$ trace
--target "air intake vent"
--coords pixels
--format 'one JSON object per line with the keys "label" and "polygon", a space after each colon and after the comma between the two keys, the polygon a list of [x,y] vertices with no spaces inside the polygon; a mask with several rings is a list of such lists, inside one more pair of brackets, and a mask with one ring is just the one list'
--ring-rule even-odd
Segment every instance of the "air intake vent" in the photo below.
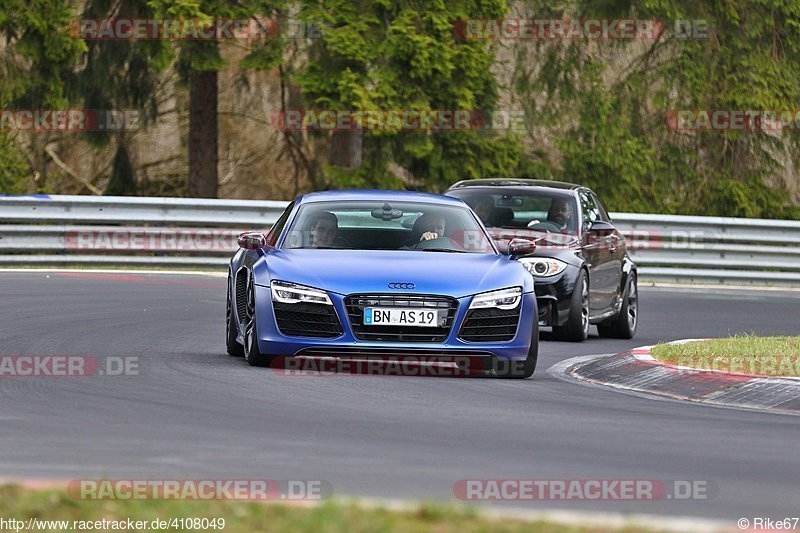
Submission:
{"label": "air intake vent", "polygon": [[[345,305],[348,313],[348,317],[355,337],[360,340],[387,342],[445,342],[452,326],[458,304],[457,300],[449,297],[428,295],[366,294],[368,295],[353,295],[345,298]],[[386,325],[363,325],[363,310],[367,307],[391,307],[400,309],[421,308],[428,310],[439,310],[444,313],[446,318],[441,327],[400,326]]]}
{"label": "air intake vent", "polygon": [[521,305],[512,310],[504,310],[491,308],[485,309],[474,309],[469,311],[465,319],[459,334],[460,339],[471,342],[502,342],[512,340],[515,336],[519,320]]}
{"label": "air intake vent", "polygon": [[237,317],[240,322],[244,322],[245,320],[247,301],[247,272],[245,269],[241,269],[236,275],[235,286],[236,290],[235,294],[236,298],[236,307]]}
{"label": "air intake vent", "polygon": [[282,334],[288,336],[324,338],[330,338],[340,336],[343,331],[339,320],[333,307],[328,305],[313,303],[298,303],[290,304],[278,302],[273,302],[273,307],[278,327]]}

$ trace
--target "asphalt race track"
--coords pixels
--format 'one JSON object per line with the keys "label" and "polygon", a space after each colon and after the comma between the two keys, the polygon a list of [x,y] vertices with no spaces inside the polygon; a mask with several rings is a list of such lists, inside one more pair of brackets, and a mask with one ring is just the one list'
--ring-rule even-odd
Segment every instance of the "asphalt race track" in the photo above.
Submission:
{"label": "asphalt race track", "polygon": [[345,375],[325,376],[283,376],[227,356],[223,345],[226,278],[194,275],[4,272],[0,273],[0,355],[73,355],[138,357],[139,374],[125,376],[0,378],[0,477],[60,479],[319,479],[331,482],[336,495],[449,500],[456,480],[498,478],[708,480],[719,491],[709,500],[513,502],[512,506],[730,518],[759,516],[775,518],[798,516],[800,509],[800,417],[694,405],[642,397],[557,379],[546,372],[549,367],[572,356],[610,353],[665,340],[755,331],[762,334],[797,334],[800,322],[800,292],[717,291],[705,289],[642,288],[640,334],[632,341],[604,340],[593,335],[583,344],[542,341],[538,370],[531,381]]}

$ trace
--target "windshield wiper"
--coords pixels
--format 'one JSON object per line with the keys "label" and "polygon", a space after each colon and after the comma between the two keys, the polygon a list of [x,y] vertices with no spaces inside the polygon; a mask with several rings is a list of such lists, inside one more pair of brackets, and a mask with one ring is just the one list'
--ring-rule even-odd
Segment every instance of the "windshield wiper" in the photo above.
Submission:
{"label": "windshield wiper", "polygon": [[452,249],[444,248],[421,248],[423,249],[418,249],[418,251],[439,252],[460,253],[468,253],[468,252],[461,250]]}

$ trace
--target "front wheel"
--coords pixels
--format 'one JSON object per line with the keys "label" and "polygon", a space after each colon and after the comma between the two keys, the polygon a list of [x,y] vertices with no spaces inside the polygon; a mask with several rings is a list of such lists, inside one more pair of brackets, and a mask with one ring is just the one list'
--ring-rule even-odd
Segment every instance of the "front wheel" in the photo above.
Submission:
{"label": "front wheel", "polygon": [[497,362],[495,373],[498,377],[514,379],[525,379],[530,377],[534,374],[538,359],[539,336],[538,325],[538,308],[534,306],[534,321],[532,334],[527,357],[524,361],[507,361]]}
{"label": "front wheel", "polygon": [[589,323],[589,284],[585,270],[581,269],[576,279],[570,304],[567,320],[565,326],[554,326],[553,331],[554,337],[558,340],[577,342],[585,341],[588,337]]}
{"label": "front wheel", "polygon": [[237,327],[233,313],[231,293],[232,287],[232,277],[229,272],[228,279],[228,285],[226,311],[226,344],[227,352],[230,356],[237,357],[242,357],[244,354],[244,348],[237,340]]}
{"label": "front wheel", "polygon": [[248,283],[246,312],[244,340],[244,359],[252,366],[268,366],[270,362],[270,356],[261,353],[258,344],[258,333],[256,316],[255,289],[254,279],[251,273]]}
{"label": "front wheel", "polygon": [[503,361],[496,370],[496,376],[509,379],[525,379],[530,377],[534,374],[538,358],[538,332],[531,342],[531,346],[526,360],[522,361]]}
{"label": "front wheel", "polygon": [[598,332],[601,337],[608,338],[629,339],[633,338],[636,332],[638,324],[638,287],[636,273],[631,273],[628,278],[623,296],[623,301],[618,315],[610,321],[598,324]]}

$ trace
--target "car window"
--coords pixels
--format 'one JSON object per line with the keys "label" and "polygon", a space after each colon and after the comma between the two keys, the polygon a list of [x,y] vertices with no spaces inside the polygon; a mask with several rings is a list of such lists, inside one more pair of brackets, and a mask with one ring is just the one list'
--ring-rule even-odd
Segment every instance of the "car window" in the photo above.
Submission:
{"label": "car window", "polygon": [[592,197],[597,207],[598,211],[600,215],[600,220],[611,223],[612,221],[607,211],[595,193],[592,193]]}
{"label": "car window", "polygon": [[505,193],[495,193],[465,190],[463,191],[451,191],[446,194],[463,199],[475,212],[487,228],[517,229],[564,233],[577,233],[577,207],[573,195],[561,192],[542,190],[520,191]]}
{"label": "car window", "polygon": [[283,245],[287,248],[332,248],[358,250],[408,250],[429,249],[440,251],[484,253],[496,253],[490,239],[467,207],[408,201],[332,201],[311,203],[301,206],[290,227]]}
{"label": "car window", "polygon": [[274,246],[282,232],[285,225],[294,206],[294,202],[291,202],[277,220],[268,233],[266,239],[267,245]]}
{"label": "car window", "polygon": [[587,191],[583,189],[579,194],[581,204],[583,225],[584,229],[588,229],[595,220],[602,220],[599,210],[591,194]]}

